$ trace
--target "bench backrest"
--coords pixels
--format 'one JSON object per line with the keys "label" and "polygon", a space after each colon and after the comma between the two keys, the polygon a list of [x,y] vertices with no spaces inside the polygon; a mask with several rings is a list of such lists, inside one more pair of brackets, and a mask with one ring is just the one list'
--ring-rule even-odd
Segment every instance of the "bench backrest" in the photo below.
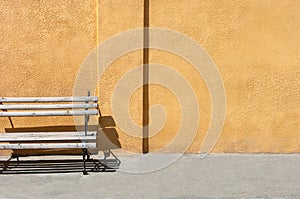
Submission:
{"label": "bench backrest", "polygon": [[3,110],[3,112],[0,112],[0,117],[20,117],[43,116],[77,116],[86,115],[84,116],[93,115],[98,115],[98,106],[97,102],[99,97],[91,96],[84,96],[82,97],[16,97],[10,98],[0,97],[0,110]]}

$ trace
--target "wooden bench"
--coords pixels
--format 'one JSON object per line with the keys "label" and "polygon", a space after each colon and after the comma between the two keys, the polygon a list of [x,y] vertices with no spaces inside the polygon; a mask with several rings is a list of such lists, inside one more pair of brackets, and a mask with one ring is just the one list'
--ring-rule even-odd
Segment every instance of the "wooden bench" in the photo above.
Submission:
{"label": "wooden bench", "polygon": [[[0,150],[10,150],[23,149],[27,150],[38,149],[82,149],[83,153],[83,174],[87,175],[86,165],[86,161],[89,160],[90,156],[88,149],[92,148],[96,148],[96,139],[97,131],[89,131],[89,127],[88,123],[91,115],[98,115],[99,111],[97,102],[99,97],[91,96],[84,96],[82,97],[16,97],[12,98],[0,97],[0,113],[0,117],[8,117],[11,122],[11,117],[28,117],[63,116],[79,116],[83,117],[84,130],[80,131],[66,132],[29,132],[7,133],[0,133]],[[17,158],[19,162],[18,156]]]}

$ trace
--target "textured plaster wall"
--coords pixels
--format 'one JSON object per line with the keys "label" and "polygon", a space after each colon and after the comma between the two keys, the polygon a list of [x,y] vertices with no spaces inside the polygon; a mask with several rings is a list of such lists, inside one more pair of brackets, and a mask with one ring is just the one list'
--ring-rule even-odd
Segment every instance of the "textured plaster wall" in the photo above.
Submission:
{"label": "textured plaster wall", "polygon": [[[98,40],[100,43],[108,39],[113,35],[132,29],[143,27],[143,1],[141,0],[136,1],[130,0],[116,0],[112,1],[106,0],[102,1],[100,0],[98,4],[98,11],[99,15],[98,19],[98,33],[99,31]],[[99,95],[101,99],[99,102],[103,115],[112,115],[112,109],[111,105],[112,95],[115,87],[119,80],[127,71],[143,64],[143,52],[139,50],[127,54],[114,61],[103,74],[99,83]],[[118,128],[118,123],[116,129],[117,129],[120,139],[122,147],[125,150],[136,152],[141,152],[142,148],[142,139],[132,136]],[[138,125],[142,125],[142,91],[140,88],[132,97],[130,102],[130,114],[132,118]],[[125,99],[122,103],[129,103]]]}
{"label": "textured plaster wall", "polygon": [[[206,49],[218,66],[225,85],[227,112],[225,126],[218,143],[213,152],[254,152],[287,153],[300,151],[300,59],[300,6],[299,1],[278,1],[268,0],[262,1],[258,0],[244,1],[180,1],[152,0],[150,11],[150,26],[166,27],[183,33],[194,39]],[[151,53],[151,62],[164,63],[181,71],[191,81],[200,101],[201,112],[204,117],[196,139],[189,151],[198,151],[203,135],[207,128],[209,104],[207,95],[202,82],[195,77],[193,72],[188,64],[184,64],[172,55],[165,55],[165,53],[155,51]],[[171,106],[175,105],[174,101],[167,103]],[[152,100],[156,101],[153,95]]]}
{"label": "textured plaster wall", "polygon": [[[225,85],[226,95],[226,121],[220,138],[213,151],[218,152],[253,152],[286,153],[300,152],[300,77],[300,2],[295,0],[284,1],[264,0],[237,1],[179,0],[175,1],[159,0],[150,0],[150,26],[168,28],[181,32],[197,41],[210,55],[217,64]],[[130,29],[143,27],[143,1],[139,0],[59,1],[0,1],[0,71],[1,77],[0,96],[44,96],[71,95],[74,81],[80,65],[95,46],[113,35]],[[150,50],[150,62],[164,64],[177,70],[190,82],[198,98],[201,117],[200,125],[197,135],[187,152],[198,152],[209,125],[211,114],[211,104],[208,90],[203,80],[188,62],[177,56],[157,50]],[[158,150],[170,142],[179,127],[180,111],[178,102],[173,93],[161,86],[150,85],[150,104],[161,103],[164,107],[168,115],[167,121],[162,131],[150,138],[150,151]],[[143,63],[142,51],[135,51],[122,56],[110,66],[99,83],[98,94],[100,98],[99,102],[103,115],[112,115],[111,99],[114,86],[126,71]],[[142,88],[131,96],[130,111],[132,119],[138,124],[142,123]],[[128,135],[117,128],[123,149],[141,152],[142,140]],[[48,118],[35,122],[18,118],[13,120],[17,127],[51,125],[55,124]],[[0,118],[0,130],[4,131],[9,125],[7,118]],[[72,124],[72,118],[58,118],[55,123]]]}
{"label": "textured plaster wall", "polygon": [[[62,1],[10,0],[0,1],[0,73],[1,77],[0,96],[68,96],[72,95],[73,84],[77,74],[80,65],[91,50],[95,47],[96,37],[96,3],[93,1]],[[58,125],[73,125],[73,119],[66,117],[57,117],[56,119],[50,118],[35,118],[34,120],[21,118],[12,118],[15,128],[34,127]],[[4,132],[6,128],[11,128],[10,124],[7,118],[0,118],[0,131]]]}

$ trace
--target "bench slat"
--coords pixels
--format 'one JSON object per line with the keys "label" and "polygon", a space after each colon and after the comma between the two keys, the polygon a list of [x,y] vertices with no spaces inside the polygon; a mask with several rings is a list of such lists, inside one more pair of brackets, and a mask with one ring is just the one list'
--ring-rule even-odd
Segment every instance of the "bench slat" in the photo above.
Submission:
{"label": "bench slat", "polygon": [[38,102],[94,102],[98,101],[98,97],[92,96],[83,97],[85,96],[81,97],[0,97],[0,102]]}
{"label": "bench slat", "polygon": [[35,112],[0,112],[0,117],[22,117],[39,116],[73,116],[90,115],[98,115],[98,110],[83,110],[81,111],[77,110],[74,111],[53,111]]}
{"label": "bench slat", "polygon": [[32,105],[11,105],[0,105],[0,110],[32,110],[45,109],[43,110],[50,109],[77,109],[94,108],[98,108],[98,104],[94,103],[95,104],[50,104]]}
{"label": "bench slat", "polygon": [[15,133],[1,133],[0,136],[0,142],[5,142],[24,141],[53,141],[57,140],[57,141],[78,140],[95,140],[97,132],[95,131],[88,131],[86,136],[85,137],[85,132],[35,132]]}
{"label": "bench slat", "polygon": [[[5,137],[22,135],[35,136],[39,135],[43,136],[52,135],[77,135],[81,136],[85,135],[85,131],[66,131],[64,132],[60,131],[58,132],[23,132],[5,133],[0,133],[0,137]],[[87,131],[87,135],[89,136],[93,136],[97,134],[97,131]]]}
{"label": "bench slat", "polygon": [[69,141],[88,140],[95,140],[96,138],[96,136],[58,136],[60,137],[55,136],[39,137],[41,136],[33,137],[26,137],[18,136],[20,137],[0,138],[1,143],[2,142],[14,142],[37,141]]}
{"label": "bench slat", "polygon": [[84,148],[96,148],[96,143],[52,143],[34,144],[26,144],[20,143],[22,144],[0,144],[0,149],[67,149]]}

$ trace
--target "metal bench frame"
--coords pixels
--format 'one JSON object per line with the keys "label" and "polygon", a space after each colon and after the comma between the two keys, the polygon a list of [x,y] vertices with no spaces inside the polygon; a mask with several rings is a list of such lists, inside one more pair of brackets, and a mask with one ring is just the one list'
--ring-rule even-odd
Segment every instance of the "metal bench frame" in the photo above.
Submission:
{"label": "metal bench frame", "polygon": [[[0,110],[4,111],[0,113],[0,117],[8,117],[12,125],[11,117],[17,117],[62,116],[84,116],[84,131],[74,132],[39,132],[5,133],[0,133],[0,142],[16,142],[19,144],[0,144],[0,149],[9,149],[7,150],[22,149],[28,150],[35,149],[82,149],[83,153],[83,174],[87,176],[86,163],[90,158],[89,148],[96,148],[96,137],[97,131],[88,131],[90,115],[99,115],[98,103],[98,97],[92,96],[88,92],[88,96],[78,97],[16,97],[10,98],[0,97]],[[12,158],[16,158],[19,162],[19,156],[12,156]],[[54,141],[57,143],[44,143],[48,141]],[[72,141],[81,141],[81,143],[75,143]],[[35,143],[26,143],[34,140]],[[66,141],[71,141],[70,143],[66,143]],[[40,110],[38,111],[31,111],[33,110]]]}

